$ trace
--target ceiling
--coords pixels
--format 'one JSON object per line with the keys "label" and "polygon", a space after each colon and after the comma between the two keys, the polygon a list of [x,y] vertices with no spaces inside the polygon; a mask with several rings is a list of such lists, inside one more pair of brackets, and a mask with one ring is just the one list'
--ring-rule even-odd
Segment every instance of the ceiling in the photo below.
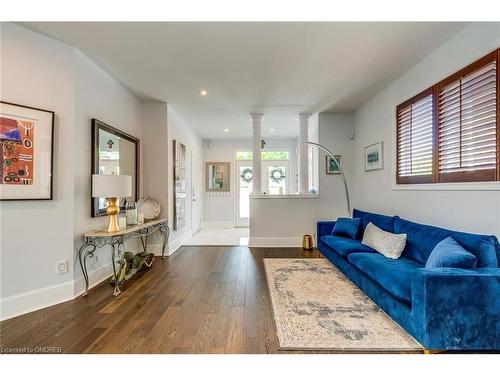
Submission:
{"label": "ceiling", "polygon": [[[298,134],[297,113],[302,112],[342,112],[354,110],[464,27],[464,23],[439,22],[435,23],[358,23],[354,22],[306,23],[277,22],[267,23],[249,23],[101,22],[30,22],[22,25],[77,47],[142,99],[168,101],[183,118],[195,128],[203,138],[241,138],[251,136],[250,112],[255,111],[264,112],[263,136],[292,137]],[[200,97],[200,89],[208,90],[208,96]]]}

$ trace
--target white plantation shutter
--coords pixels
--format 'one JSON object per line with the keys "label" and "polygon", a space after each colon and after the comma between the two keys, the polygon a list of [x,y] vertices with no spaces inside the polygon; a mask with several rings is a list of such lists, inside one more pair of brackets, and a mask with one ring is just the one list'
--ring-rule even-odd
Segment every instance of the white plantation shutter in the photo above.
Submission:
{"label": "white plantation shutter", "polygon": [[500,79],[498,75],[500,54],[498,49],[433,86],[425,91],[397,106],[397,167],[396,180],[398,184],[459,182],[500,181]]}
{"label": "white plantation shutter", "polygon": [[397,175],[398,183],[425,182],[432,182],[433,130],[433,100],[431,91],[420,94],[416,100],[408,102],[398,107],[397,114],[398,127],[397,140],[398,145],[397,156]]}
{"label": "white plantation shutter", "polygon": [[439,126],[439,171],[440,181],[469,180],[495,180],[497,163],[497,82],[496,59],[474,71],[469,73],[440,89],[438,94],[439,100],[438,108]]}

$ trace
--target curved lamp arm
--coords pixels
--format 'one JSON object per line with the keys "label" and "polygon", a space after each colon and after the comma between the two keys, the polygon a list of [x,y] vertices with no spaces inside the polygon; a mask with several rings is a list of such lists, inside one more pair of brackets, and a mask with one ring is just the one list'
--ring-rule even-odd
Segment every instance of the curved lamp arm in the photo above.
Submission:
{"label": "curved lamp arm", "polygon": [[349,195],[347,182],[346,179],[342,166],[338,163],[331,151],[329,150],[324,146],[318,143],[317,143],[309,141],[307,143],[311,145],[315,146],[323,150],[331,156],[334,162],[338,168],[341,174],[344,183],[347,202],[347,204],[348,216],[351,217],[351,211]]}

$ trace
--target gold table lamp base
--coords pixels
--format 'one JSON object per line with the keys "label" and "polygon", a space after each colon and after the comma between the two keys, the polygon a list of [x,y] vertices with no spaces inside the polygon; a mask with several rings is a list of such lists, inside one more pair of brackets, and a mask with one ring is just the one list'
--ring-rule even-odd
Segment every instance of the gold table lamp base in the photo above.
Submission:
{"label": "gold table lamp base", "polygon": [[112,198],[108,198],[108,206],[106,210],[106,212],[109,217],[107,232],[115,232],[119,231],[118,218],[118,214],[120,210],[119,206],[118,205],[118,198],[114,197],[110,197]]}

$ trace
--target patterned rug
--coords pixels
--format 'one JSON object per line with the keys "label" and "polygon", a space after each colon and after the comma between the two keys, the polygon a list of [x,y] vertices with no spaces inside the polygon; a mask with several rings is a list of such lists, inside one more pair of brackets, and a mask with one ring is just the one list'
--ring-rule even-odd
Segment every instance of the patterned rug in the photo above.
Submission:
{"label": "patterned rug", "polygon": [[356,351],[422,351],[423,347],[400,327],[326,259],[264,259],[268,288],[269,289],[280,349],[285,350],[323,350]]}

